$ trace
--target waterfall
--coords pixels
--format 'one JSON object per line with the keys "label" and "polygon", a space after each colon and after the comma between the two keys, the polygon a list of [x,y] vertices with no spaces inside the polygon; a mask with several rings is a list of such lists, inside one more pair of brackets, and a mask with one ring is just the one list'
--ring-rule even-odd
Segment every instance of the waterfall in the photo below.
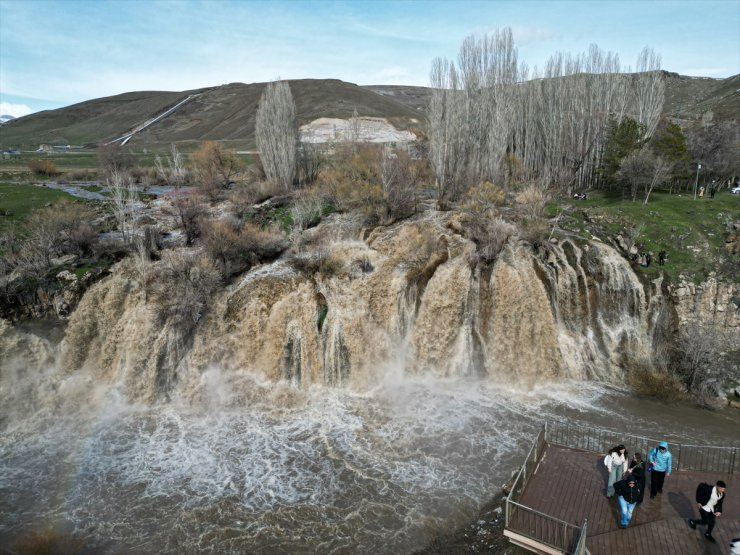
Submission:
{"label": "waterfall", "polygon": [[493,263],[477,260],[475,244],[449,229],[444,215],[434,214],[373,231],[366,240],[340,239],[331,245],[329,255],[339,263],[331,275],[299,273],[284,261],[258,267],[212,298],[206,315],[190,337],[179,332],[176,323],[158,318],[124,260],[111,275],[91,288],[70,320],[61,349],[60,366],[66,373],[85,372],[97,381],[114,385],[130,398],[149,402],[198,387],[202,373],[210,368],[253,373],[275,381],[284,380],[303,387],[313,383],[360,388],[377,384],[388,367],[400,372],[441,376],[474,376],[529,386],[556,377],[620,383],[633,360],[651,361],[655,329],[665,308],[660,279],[645,285],[616,251],[603,243],[571,239],[535,249],[512,239]]}

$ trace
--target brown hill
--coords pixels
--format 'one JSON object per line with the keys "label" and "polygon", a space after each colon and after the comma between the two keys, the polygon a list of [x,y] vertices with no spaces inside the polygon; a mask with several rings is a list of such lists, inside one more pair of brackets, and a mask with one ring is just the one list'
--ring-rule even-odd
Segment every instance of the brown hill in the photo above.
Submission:
{"label": "brown hill", "polygon": [[[55,110],[41,112],[13,120],[0,127],[0,148],[36,148],[39,144],[74,145],[105,142],[123,135],[150,119],[164,112],[191,94],[199,94],[175,112],[134,137],[132,144],[154,147],[178,142],[186,148],[203,140],[221,140],[235,148],[251,149],[255,147],[254,128],[257,105],[265,84],[233,84],[182,92],[143,91],[92,100]],[[425,113],[431,89],[425,87],[376,85],[363,87],[337,80],[305,79],[290,81],[299,123],[304,124],[320,117],[350,118],[355,109],[360,116],[385,117],[398,128],[424,127]],[[683,120],[695,119],[710,111],[715,119],[740,119],[740,74],[723,80],[683,76],[665,72],[666,84],[664,115]]]}
{"label": "brown hill", "polygon": [[[87,101],[64,108],[36,113],[8,123],[0,129],[0,147],[36,148],[41,143],[62,145],[106,142],[122,135],[173,106],[194,92],[199,95],[159,122],[134,137],[132,144],[186,143],[207,140],[227,141],[232,147],[253,148],[256,110],[265,83],[247,84],[233,83],[222,86],[183,92],[165,92],[151,91],[131,93]],[[418,112],[404,104],[368,89],[344,81],[307,79],[290,81],[299,125],[321,117],[350,118],[355,109],[360,116],[385,117],[398,128],[404,129],[420,125]]]}

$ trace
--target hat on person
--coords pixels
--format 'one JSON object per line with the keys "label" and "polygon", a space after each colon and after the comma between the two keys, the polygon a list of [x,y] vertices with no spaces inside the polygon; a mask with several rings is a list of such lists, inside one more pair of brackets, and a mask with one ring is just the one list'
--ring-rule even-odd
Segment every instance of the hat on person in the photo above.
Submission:
{"label": "hat on person", "polygon": [[638,480],[636,479],[634,475],[630,474],[630,476],[629,474],[625,480],[625,481],[629,483],[629,482],[633,482],[637,483]]}
{"label": "hat on person", "polygon": [[659,443],[659,447],[667,449],[668,447],[668,443],[666,441],[662,441]]}

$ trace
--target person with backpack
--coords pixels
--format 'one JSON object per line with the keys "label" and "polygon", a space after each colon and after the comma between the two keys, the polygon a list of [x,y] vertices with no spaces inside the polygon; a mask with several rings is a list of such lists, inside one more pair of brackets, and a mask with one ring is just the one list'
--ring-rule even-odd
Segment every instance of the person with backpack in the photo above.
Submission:
{"label": "person with backpack", "polygon": [[692,529],[696,529],[697,524],[701,526],[706,525],[707,529],[704,535],[707,540],[714,543],[717,542],[712,535],[712,531],[715,525],[716,518],[721,515],[723,502],[725,497],[726,485],[724,481],[721,480],[716,482],[715,486],[705,483],[700,483],[696,491],[696,501],[699,507],[699,512],[702,520],[689,519],[689,525]]}
{"label": "person with backpack", "polygon": [[614,485],[615,492],[617,493],[620,510],[620,525],[622,529],[627,528],[632,516],[635,506],[642,500],[643,494],[639,486],[638,480],[633,475],[628,475],[626,479],[618,481]]}
{"label": "person with backpack", "polygon": [[672,468],[672,456],[668,448],[668,442],[661,441],[658,446],[650,450],[648,454],[648,471],[651,472],[650,489],[650,498],[654,499],[658,493],[662,493],[665,478],[671,474]]}
{"label": "person with backpack", "polygon": [[627,469],[627,452],[624,445],[619,445],[611,448],[604,460],[604,463],[608,470],[607,492],[606,496],[610,498],[615,495],[614,484],[621,479]]}

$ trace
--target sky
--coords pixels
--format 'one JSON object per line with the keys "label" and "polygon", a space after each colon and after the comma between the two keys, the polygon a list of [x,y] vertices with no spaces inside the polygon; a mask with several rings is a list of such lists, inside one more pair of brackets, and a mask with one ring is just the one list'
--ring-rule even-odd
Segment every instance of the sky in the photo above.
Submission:
{"label": "sky", "polygon": [[686,75],[720,78],[740,73],[740,0],[616,0],[501,0],[477,1],[375,0],[371,1],[147,0],[0,0],[0,113],[18,117],[38,110],[58,108],[86,100],[138,90],[185,90],[236,82],[261,82],[279,78],[336,78],[362,85],[379,84],[427,85],[431,61],[436,57],[455,58],[462,40],[472,34],[480,35],[502,27],[511,27],[520,58],[531,67],[544,65],[550,55],[559,51],[578,54],[594,43],[606,51],[618,53],[622,64],[634,66],[639,52],[648,45],[661,55],[664,69]]}

